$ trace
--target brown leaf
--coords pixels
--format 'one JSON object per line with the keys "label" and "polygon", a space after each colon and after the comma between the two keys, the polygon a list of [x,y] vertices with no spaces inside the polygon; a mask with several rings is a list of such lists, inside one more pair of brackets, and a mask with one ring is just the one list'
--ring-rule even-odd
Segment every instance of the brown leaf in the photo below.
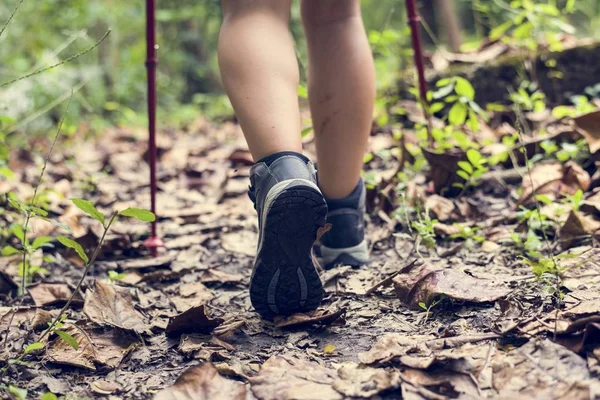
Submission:
{"label": "brown leaf", "polygon": [[332,386],[337,377],[335,371],[315,363],[287,356],[271,356],[262,366],[258,375],[249,379],[252,391],[259,400],[296,400],[303,399],[336,400],[343,398]]}
{"label": "brown leaf", "polygon": [[567,248],[579,240],[581,240],[590,235],[595,236],[600,233],[600,222],[592,217],[576,211],[571,211],[567,219],[561,227],[559,231],[562,247]]}
{"label": "brown leaf", "polygon": [[579,190],[585,191],[589,188],[590,180],[589,174],[574,162],[570,161],[563,165],[558,162],[540,163],[535,165],[530,172],[524,175],[522,183],[522,192],[519,200],[519,204],[527,204],[536,200],[535,195],[545,195],[553,200],[557,199],[561,194],[573,195]]}
{"label": "brown leaf", "polygon": [[83,311],[88,318],[99,325],[109,325],[138,333],[150,333],[148,326],[142,314],[134,309],[132,298],[127,289],[123,288],[96,280],[92,288],[88,289],[85,294],[85,299]]}
{"label": "brown leaf", "polygon": [[344,324],[345,322],[343,318],[346,312],[346,308],[341,308],[337,310],[331,310],[321,309],[306,313],[300,313],[294,314],[285,318],[277,317],[274,319],[276,327],[281,328],[289,328],[310,325],[319,325]]}
{"label": "brown leaf", "polygon": [[599,110],[574,118],[575,124],[580,130],[580,132],[584,137],[589,146],[590,150],[592,154],[597,152],[600,148],[600,110]]}
{"label": "brown leaf", "polygon": [[179,292],[180,296],[174,296],[170,298],[175,307],[178,312],[183,312],[191,308],[199,306],[206,303],[214,297],[213,292],[200,282],[190,282],[183,285],[179,284]]}
{"label": "brown leaf", "polygon": [[139,269],[152,268],[167,267],[175,260],[175,256],[168,254],[154,258],[141,259],[137,259],[127,260],[119,263],[119,267],[125,270],[128,269]]}
{"label": "brown leaf", "polygon": [[68,343],[58,336],[49,343],[46,355],[49,360],[57,364],[68,365],[95,371],[97,366],[103,366],[113,369],[118,367],[125,356],[135,348],[136,339],[128,334],[117,330],[106,330],[102,329],[86,330],[68,325],[61,329],[72,336],[78,344],[78,349],[76,350]]}
{"label": "brown leaf", "polygon": [[48,327],[47,323],[51,321],[53,315],[49,312],[41,309],[29,308],[25,308],[14,310],[8,308],[4,314],[0,313],[0,331],[4,331],[8,327],[10,322],[12,321],[11,326],[19,326],[26,324],[30,326],[35,330],[40,330]]}
{"label": "brown leaf", "polygon": [[421,308],[418,303],[429,305],[439,297],[478,303],[495,301],[507,295],[511,290],[499,286],[490,281],[474,278],[464,273],[452,270],[436,270],[431,266],[425,264],[406,273],[397,275],[394,279],[394,284],[397,295],[409,308],[417,310]]}
{"label": "brown leaf", "polygon": [[222,271],[214,269],[210,269],[202,272],[200,280],[203,283],[216,283],[227,284],[238,283],[244,279],[243,275],[239,274],[232,274]]}
{"label": "brown leaf", "polygon": [[173,337],[178,336],[184,333],[211,333],[215,328],[223,323],[223,319],[219,318],[210,318],[206,313],[206,308],[204,304],[200,306],[191,308],[188,310],[174,317],[170,318],[166,331],[167,336]]}
{"label": "brown leaf", "polygon": [[[477,385],[474,381],[473,377],[444,369],[428,371],[416,369],[408,368],[402,370],[401,375],[402,380],[408,384],[402,385],[402,398],[411,399],[416,399],[441,398],[443,397],[426,397],[426,394],[436,395],[438,393],[444,393],[443,398],[469,398],[475,399],[480,397]],[[425,394],[422,398],[421,393]]]}
{"label": "brown leaf", "polygon": [[246,388],[244,384],[220,376],[216,368],[210,363],[206,363],[202,365],[193,367],[184,372],[171,387],[164,389],[155,396],[153,400],[246,400]]}
{"label": "brown leaf", "polygon": [[437,339],[431,335],[421,335],[407,336],[403,334],[387,334],[381,339],[367,352],[359,353],[358,357],[361,362],[368,365],[384,365],[390,363],[397,363],[411,368],[426,369],[438,363],[444,364],[453,363],[457,364],[454,370],[463,373],[471,373],[476,372],[484,365],[489,346],[475,343],[497,338],[498,334],[480,334],[466,335]]}
{"label": "brown leaf", "polygon": [[[71,296],[72,292],[67,284],[53,283],[43,283],[33,286],[29,286],[28,291],[37,307],[50,306],[63,306]],[[83,300],[80,295],[76,295],[71,304],[75,306],[80,306],[83,304]]]}
{"label": "brown leaf", "polygon": [[424,207],[432,213],[432,217],[437,219],[442,222],[452,219],[455,207],[453,201],[444,197],[437,195],[430,195],[425,201]]}
{"label": "brown leaf", "polygon": [[429,178],[433,181],[435,194],[436,193],[444,195],[458,193],[461,189],[452,186],[456,183],[463,181],[456,173],[458,170],[458,161],[466,161],[466,155],[464,152],[446,153],[439,153],[423,148],[423,154],[430,166]]}
{"label": "brown leaf", "polygon": [[257,235],[253,232],[249,230],[242,230],[228,233],[221,235],[221,242],[223,249],[229,252],[244,254],[252,257],[256,255]]}
{"label": "brown leaf", "polygon": [[383,369],[360,366],[355,363],[344,363],[337,371],[339,379],[334,382],[333,387],[334,389],[345,396],[355,398],[370,398],[382,392],[393,389],[398,388],[401,382],[398,372],[394,371],[388,371]]}

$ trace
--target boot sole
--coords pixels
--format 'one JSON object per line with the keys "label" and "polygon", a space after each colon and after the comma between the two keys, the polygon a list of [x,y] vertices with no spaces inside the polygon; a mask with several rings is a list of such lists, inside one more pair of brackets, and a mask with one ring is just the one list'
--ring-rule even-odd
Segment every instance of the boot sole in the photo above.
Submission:
{"label": "boot sole", "polygon": [[309,181],[297,179],[279,183],[271,189],[265,203],[265,210],[263,215],[261,240],[259,246],[250,285],[250,299],[256,311],[264,317],[271,318],[277,315],[284,316],[316,309],[320,304],[324,295],[322,283],[311,257],[311,248],[316,239],[318,229],[325,225],[327,212],[326,201],[316,185]]}

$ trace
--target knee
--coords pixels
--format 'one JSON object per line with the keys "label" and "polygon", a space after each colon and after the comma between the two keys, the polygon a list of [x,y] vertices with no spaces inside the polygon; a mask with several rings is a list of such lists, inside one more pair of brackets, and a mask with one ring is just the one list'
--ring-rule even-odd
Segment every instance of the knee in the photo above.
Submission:
{"label": "knee", "polygon": [[274,14],[285,19],[289,19],[291,4],[291,0],[221,0],[223,11],[223,15],[224,19],[233,18],[240,16],[251,14],[260,13]]}
{"label": "knee", "polygon": [[353,18],[360,17],[361,13],[359,0],[302,0],[301,10],[303,23],[306,27],[315,26],[319,26],[331,24],[336,24]]}

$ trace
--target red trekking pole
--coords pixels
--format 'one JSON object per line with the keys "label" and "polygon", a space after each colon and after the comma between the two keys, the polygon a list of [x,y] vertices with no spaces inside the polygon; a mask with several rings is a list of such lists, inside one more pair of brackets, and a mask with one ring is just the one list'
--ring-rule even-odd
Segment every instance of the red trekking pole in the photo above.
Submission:
{"label": "red trekking pole", "polygon": [[[149,148],[150,183],[151,197],[151,210],[156,216],[156,194],[157,190],[156,175],[157,154],[156,137],[156,66],[158,61],[156,51],[155,28],[155,4],[154,0],[146,0],[146,33],[147,57],[145,65],[147,69],[148,107]],[[157,235],[157,219],[152,222],[151,229],[151,236],[144,242],[145,246],[151,249],[152,256],[156,258],[158,248],[164,246],[163,242]]]}
{"label": "red trekking pole", "polygon": [[421,42],[419,32],[420,18],[416,10],[415,0],[406,0],[406,4],[408,23],[411,29],[412,47],[413,46],[415,66],[417,71],[420,95],[423,106],[424,113],[428,123],[428,139],[431,145],[433,145],[433,139],[431,135],[431,117],[428,110],[428,103],[426,95],[427,93],[427,84],[425,79],[424,66]]}

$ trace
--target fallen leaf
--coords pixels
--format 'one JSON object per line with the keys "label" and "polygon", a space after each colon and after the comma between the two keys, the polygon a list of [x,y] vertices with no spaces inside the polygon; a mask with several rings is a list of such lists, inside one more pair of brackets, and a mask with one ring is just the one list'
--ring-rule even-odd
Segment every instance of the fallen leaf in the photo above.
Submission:
{"label": "fallen leaf", "polygon": [[[28,291],[37,307],[52,306],[64,306],[72,294],[72,291],[67,284],[53,283],[43,283],[28,287]],[[80,295],[76,295],[71,304],[74,306],[80,306],[83,304],[83,300]]]}
{"label": "fallen leaf", "polygon": [[309,325],[321,325],[344,324],[345,322],[343,318],[346,312],[346,308],[341,308],[334,311],[334,310],[321,309],[306,313],[298,313],[284,318],[278,317],[274,318],[275,326],[279,328],[293,328]]}
{"label": "fallen leaf", "polygon": [[92,321],[100,325],[109,325],[126,330],[133,331],[137,333],[150,333],[149,326],[145,321],[144,316],[134,309],[132,298],[128,290],[123,288],[96,280],[91,288],[86,291],[83,312]]}
{"label": "fallen leaf", "polygon": [[200,280],[203,283],[216,283],[227,284],[238,283],[244,279],[243,275],[239,274],[232,274],[222,271],[214,269],[210,269],[202,272]]}
{"label": "fallen leaf", "polygon": [[199,305],[201,306],[194,307],[174,317],[170,318],[166,330],[167,336],[174,337],[179,336],[184,333],[209,333],[224,322],[224,320],[220,318],[212,318],[207,315],[205,305]]}
{"label": "fallen leaf", "polygon": [[154,397],[154,400],[247,400],[246,386],[242,383],[221,377],[215,367],[210,363],[204,363],[203,365],[190,368],[181,375],[172,386],[161,391]]}
{"label": "fallen leaf", "polygon": [[313,362],[302,360],[289,356],[272,356],[262,365],[258,375],[249,379],[252,391],[259,400],[309,400],[313,399],[326,400],[336,400],[343,398],[332,386],[337,379],[335,371]]}
{"label": "fallen leaf", "polygon": [[396,371],[389,371],[384,369],[361,366],[355,363],[344,363],[337,371],[339,378],[333,384],[333,388],[340,393],[345,396],[353,398],[370,398],[388,390],[399,388],[401,382],[399,373]]}
{"label": "fallen leaf", "polygon": [[489,346],[473,344],[480,342],[498,338],[497,334],[490,333],[464,335],[437,339],[431,335],[416,335],[410,336],[395,333],[385,335],[367,352],[359,353],[358,358],[365,365],[384,365],[390,363],[397,363],[411,368],[426,369],[437,363],[445,363],[456,361],[461,370],[458,372],[465,373],[475,371],[484,364]]}
{"label": "fallen leaf", "polygon": [[[417,400],[433,398],[437,399],[440,398],[470,398],[474,399],[481,398],[476,382],[471,376],[454,372],[447,369],[425,371],[417,369],[407,368],[401,371],[400,375],[404,384],[401,386],[403,399],[413,399]],[[427,397],[428,393],[432,397]]]}
{"label": "fallen leaf", "polygon": [[590,182],[590,175],[576,163],[570,161],[564,164],[557,162],[551,162],[539,163],[534,166],[529,173],[525,174],[522,181],[522,192],[518,204],[527,204],[536,201],[536,195],[545,195],[552,200],[556,199],[562,194],[573,195],[579,190],[585,191],[589,188]]}
{"label": "fallen leaf", "polygon": [[452,219],[455,207],[453,201],[444,197],[435,194],[428,197],[425,201],[424,207],[432,213],[432,217],[437,219],[442,222]]}
{"label": "fallen leaf", "polygon": [[221,235],[221,242],[223,249],[229,252],[244,254],[253,257],[256,255],[257,235],[252,231],[245,229]]}
{"label": "fallen leaf", "polygon": [[18,288],[18,284],[12,279],[12,277],[5,272],[0,270],[0,295],[7,295],[9,296],[15,293]]}
{"label": "fallen leaf", "polygon": [[135,348],[136,339],[128,334],[114,329],[110,330],[99,329],[85,330],[80,327],[76,328],[70,324],[60,329],[72,336],[78,344],[78,349],[76,350],[68,343],[58,336],[50,342],[47,348],[46,357],[52,362],[63,365],[68,365],[95,371],[98,365],[113,369],[118,367],[125,356]]}
{"label": "fallen leaf", "polygon": [[420,302],[429,305],[439,298],[448,298],[456,300],[477,303],[496,301],[510,293],[510,289],[505,288],[488,280],[474,278],[464,273],[448,269],[442,270],[435,270],[432,266],[425,264],[417,268],[413,268],[407,273],[397,275],[393,280],[396,293],[403,303],[412,309],[421,310]]}
{"label": "fallen leaf", "polygon": [[91,383],[90,382],[90,387],[93,392],[98,394],[107,395],[111,394],[119,390],[120,390],[120,386],[116,383],[105,380],[97,380]]}
{"label": "fallen leaf", "polygon": [[235,319],[237,318],[233,317],[223,322],[221,325],[214,329],[213,333],[216,337],[223,338],[227,338],[232,336],[243,327],[246,325],[246,321]]}
{"label": "fallen leaf", "polygon": [[599,110],[574,118],[574,121],[580,132],[583,136],[588,144],[591,152],[593,154],[600,150],[600,110]]}
{"label": "fallen leaf", "polygon": [[5,313],[0,312],[0,331],[4,331],[9,325],[11,322],[10,326],[19,326],[26,324],[35,330],[40,330],[48,327],[47,323],[51,321],[53,315],[49,312],[41,309],[27,308],[23,308],[15,310],[8,308]]}
{"label": "fallen leaf", "polygon": [[179,292],[180,296],[174,296],[170,298],[171,302],[175,305],[176,310],[179,312],[183,312],[191,308],[199,306],[206,303],[214,297],[212,291],[206,287],[202,282],[190,282],[183,285],[179,284]]}
{"label": "fallen leaf", "polygon": [[599,221],[588,215],[575,211],[571,211],[567,219],[561,227],[559,231],[559,235],[563,248],[567,248],[578,241],[590,236],[597,236],[600,232],[600,221]]}
{"label": "fallen leaf", "polygon": [[458,162],[467,160],[465,152],[447,153],[439,153],[428,149],[422,148],[423,155],[430,165],[429,177],[433,182],[435,193],[446,195],[454,195],[462,190],[453,186],[454,183],[459,183],[462,179],[456,173],[458,170]]}
{"label": "fallen leaf", "polygon": [[173,255],[167,254],[155,258],[141,259],[137,259],[127,260],[119,263],[119,267],[125,270],[130,269],[139,269],[152,268],[167,267],[177,258]]}

